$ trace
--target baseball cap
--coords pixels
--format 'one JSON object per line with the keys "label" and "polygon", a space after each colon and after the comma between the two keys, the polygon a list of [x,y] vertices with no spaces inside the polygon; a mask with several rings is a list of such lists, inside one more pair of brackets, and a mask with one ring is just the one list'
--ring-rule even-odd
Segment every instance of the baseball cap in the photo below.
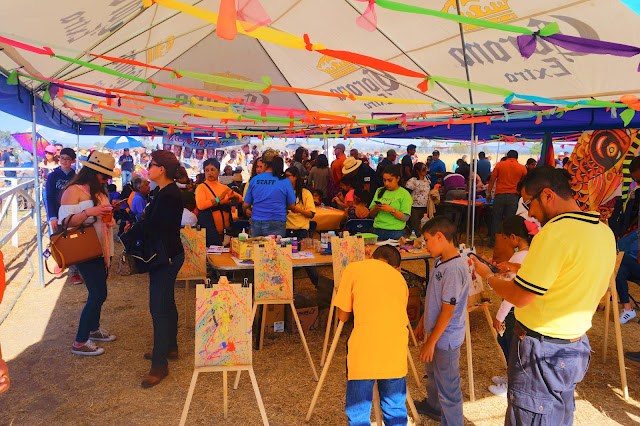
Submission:
{"label": "baseball cap", "polygon": [[278,154],[277,153],[274,149],[270,148],[266,149],[268,150],[265,150],[262,156],[263,161],[267,162],[271,162]]}
{"label": "baseball cap", "polygon": [[346,149],[344,144],[340,143],[335,145],[334,149],[340,149],[344,152]]}

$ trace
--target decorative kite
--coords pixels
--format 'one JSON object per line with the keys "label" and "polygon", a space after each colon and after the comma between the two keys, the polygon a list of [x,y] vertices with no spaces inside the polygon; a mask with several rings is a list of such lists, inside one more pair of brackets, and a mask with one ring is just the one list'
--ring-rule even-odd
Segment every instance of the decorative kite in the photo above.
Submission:
{"label": "decorative kite", "polygon": [[582,135],[572,153],[567,167],[572,177],[571,184],[576,200],[583,211],[599,211],[601,219],[606,223],[613,211],[616,196],[621,196],[625,207],[629,198],[630,186],[632,181],[629,170],[629,164],[636,153],[640,144],[638,129],[616,129],[612,130],[586,131]]}
{"label": "decorative kite", "polygon": [[[11,135],[20,145],[23,149],[33,154],[33,144],[32,133],[30,132],[28,133],[19,133]],[[40,135],[36,132],[37,142],[37,156],[41,158],[45,158],[45,149],[50,143]]]}

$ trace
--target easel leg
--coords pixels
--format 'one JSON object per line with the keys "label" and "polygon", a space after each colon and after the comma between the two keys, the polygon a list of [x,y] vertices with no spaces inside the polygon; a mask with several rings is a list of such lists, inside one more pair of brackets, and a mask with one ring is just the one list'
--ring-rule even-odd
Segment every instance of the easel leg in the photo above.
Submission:
{"label": "easel leg", "polygon": [[190,405],[193,395],[199,372],[194,370],[191,382],[181,417],[180,426],[184,426],[188,415]]}
{"label": "easel leg", "polygon": [[259,350],[262,350],[263,348],[264,336],[264,332],[266,321],[267,305],[262,305],[262,317],[260,333]]}
{"label": "easel leg", "polygon": [[466,345],[467,353],[468,369],[469,387],[470,397],[470,401],[473,402],[475,401],[475,393],[473,377],[473,366],[472,355],[471,340],[469,318],[469,314],[467,310],[466,317],[466,332],[465,330],[466,338]]}
{"label": "easel leg", "polygon": [[325,358],[328,344],[330,337],[334,307],[333,295],[332,298],[328,314],[327,323],[323,345],[323,349],[320,362],[320,367],[324,366]]}
{"label": "easel leg", "polygon": [[[628,400],[629,396],[628,389],[626,373],[624,357],[623,345],[621,333],[621,328],[620,319],[616,312],[614,315],[614,325],[616,336],[616,340],[620,372],[621,378],[621,382],[624,400]],[[612,301],[613,306],[618,306],[618,296],[616,287],[614,281],[611,287],[611,291],[613,302]]]}
{"label": "easel leg", "polygon": [[185,280],[185,306],[184,315],[185,327],[189,326],[188,325],[188,314],[189,308],[188,310],[189,302],[189,280]]}
{"label": "easel leg", "polygon": [[482,306],[482,307],[491,332],[493,336],[495,344],[496,348],[497,346],[498,351],[501,356],[500,357],[503,361],[503,365],[506,369],[507,365],[507,361],[504,357],[504,354],[497,341],[497,333],[494,327],[493,326],[493,320],[490,313],[487,305],[486,304]]}
{"label": "easel leg", "polygon": [[265,409],[257,382],[253,367],[248,368],[251,380],[254,390],[261,415],[263,424],[268,426],[269,424]]}
{"label": "easel leg", "polygon": [[603,363],[606,362],[607,356],[608,340],[609,326],[609,322],[611,302],[611,288],[606,292],[605,297],[606,298],[605,305],[604,330],[603,345]]}
{"label": "easel leg", "polygon": [[414,333],[413,330],[411,323],[409,322],[407,326],[409,331],[409,334],[414,346],[418,347],[418,343]]}
{"label": "easel leg", "polygon": [[325,379],[340,337],[344,323],[340,321],[337,329],[327,357],[326,362],[321,373],[318,384],[317,385],[309,408],[306,417],[306,421],[309,421],[311,417],[321,390],[323,383]]}
{"label": "easel leg", "polygon": [[223,410],[224,418],[227,419],[228,415],[228,378],[227,371],[223,371]]}
{"label": "easel leg", "polygon": [[[256,315],[258,304],[254,302],[252,313],[249,323],[249,324],[253,324]],[[236,390],[238,388],[242,370],[238,370],[236,376],[233,389]]]}
{"label": "easel leg", "polygon": [[410,352],[409,348],[407,348],[407,355],[410,367],[416,382],[417,386],[420,387],[421,385],[418,373],[417,372],[414,361]]}
{"label": "easel leg", "polygon": [[381,407],[380,397],[379,394],[377,380],[374,384],[373,393],[373,398],[372,403],[376,422],[376,426],[381,426],[384,424],[382,420]]}
{"label": "easel leg", "polygon": [[414,401],[410,393],[409,388],[407,383],[406,395],[407,401],[407,402],[413,418],[414,420],[414,424],[418,424],[419,422],[419,415],[415,406]]}
{"label": "easel leg", "polygon": [[290,306],[295,320],[308,360],[313,373],[314,379],[317,383],[318,379],[317,373],[307,344],[307,343],[296,309],[293,301],[291,301]]}

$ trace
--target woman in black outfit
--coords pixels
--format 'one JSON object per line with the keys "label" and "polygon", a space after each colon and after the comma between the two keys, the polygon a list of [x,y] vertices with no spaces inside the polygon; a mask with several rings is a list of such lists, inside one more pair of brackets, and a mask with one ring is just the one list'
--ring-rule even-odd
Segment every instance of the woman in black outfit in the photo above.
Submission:
{"label": "woman in black outfit", "polygon": [[180,237],[180,230],[183,207],[181,192],[174,180],[180,163],[171,151],[159,150],[152,153],[149,165],[149,178],[158,185],[159,192],[145,211],[145,217],[142,226],[145,238],[156,239],[163,244],[169,259],[167,263],[150,271],[149,304],[153,324],[154,338],[153,352],[145,354],[145,358],[151,360],[151,369],[142,383],[143,388],[153,387],[168,375],[168,359],[178,358],[177,335],[178,316],[174,296],[174,288],[177,275],[184,261],[184,252]]}

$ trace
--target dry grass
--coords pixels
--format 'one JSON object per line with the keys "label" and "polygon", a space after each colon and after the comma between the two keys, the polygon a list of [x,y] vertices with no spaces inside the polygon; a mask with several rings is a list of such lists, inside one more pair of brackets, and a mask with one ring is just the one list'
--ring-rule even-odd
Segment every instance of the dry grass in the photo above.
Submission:
{"label": "dry grass", "polygon": [[[179,340],[181,359],[170,363],[170,376],[154,389],[142,390],[139,385],[150,364],[141,357],[152,344],[151,322],[148,310],[148,280],[146,276],[122,277],[115,274],[109,279],[109,296],[102,313],[102,325],[119,337],[115,342],[102,344],[107,353],[97,358],[73,356],[70,352],[80,312],[86,299],[85,286],[74,286],[66,278],[54,279],[45,273],[46,288],[38,290],[35,276],[5,322],[0,325],[0,338],[13,382],[11,390],[0,396],[0,425],[45,424],[178,424],[193,370],[193,308],[190,309],[188,327],[184,326],[183,312],[184,288],[176,288],[180,316]],[[313,379],[298,336],[285,333],[267,335],[264,350],[254,352],[254,367],[270,423],[277,425],[302,424],[316,384]],[[627,367],[631,398],[628,402],[621,399],[620,382],[614,338],[610,339],[608,363],[602,363],[603,312],[595,313],[593,327],[589,334],[594,352],[589,372],[577,390],[576,424],[634,424],[640,420],[640,404],[634,399],[640,392],[637,380],[640,365],[629,361]],[[482,312],[471,313],[476,402],[468,401],[466,349],[462,347],[461,368],[465,419],[468,424],[502,424],[507,401],[490,394],[487,389],[491,376],[505,373],[499,352]],[[188,419],[188,424],[260,424],[260,418],[248,375],[244,373],[238,390],[230,390],[229,417],[225,422],[222,415],[222,374],[204,374],[200,376]],[[313,418],[309,424],[344,424],[345,370],[345,331],[339,345]],[[29,269],[22,254],[24,243],[19,250],[8,245],[4,250],[8,277],[12,276],[0,312],[4,312],[28,275]],[[624,341],[628,350],[640,350],[637,321],[623,326]],[[306,335],[318,372],[323,333],[315,330]],[[296,270],[296,292],[315,297],[316,293],[302,270]],[[403,263],[404,268],[423,274],[425,265],[421,260]],[[419,389],[410,376],[408,382],[415,399],[425,397],[424,383]],[[21,233],[21,243],[32,237],[34,230],[31,222]],[[331,277],[331,268],[319,268],[322,276]],[[494,296],[493,312],[498,308],[498,298]],[[418,350],[412,347],[411,352],[417,362]],[[37,259],[33,249],[30,256],[37,267]],[[423,418],[421,424],[435,424]],[[635,286],[631,293],[640,296]],[[193,288],[190,294],[193,307]],[[424,373],[418,362],[419,373]]]}

